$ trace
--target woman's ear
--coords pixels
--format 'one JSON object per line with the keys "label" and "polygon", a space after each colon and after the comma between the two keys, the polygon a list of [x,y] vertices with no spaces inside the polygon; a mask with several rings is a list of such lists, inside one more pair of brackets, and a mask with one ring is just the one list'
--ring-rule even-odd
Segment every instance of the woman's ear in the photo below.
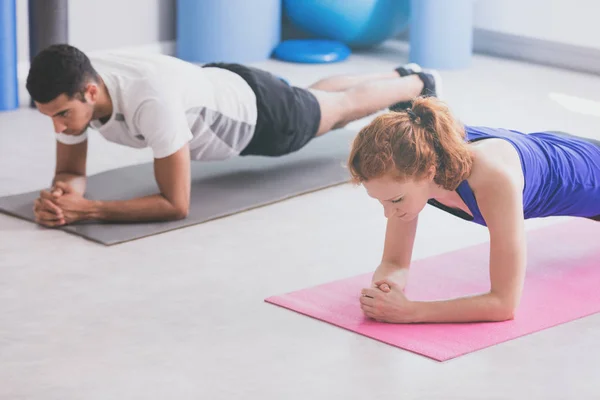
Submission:
{"label": "woman's ear", "polygon": [[435,177],[437,171],[435,166],[431,166],[429,169],[427,176],[427,178],[429,181],[433,181]]}

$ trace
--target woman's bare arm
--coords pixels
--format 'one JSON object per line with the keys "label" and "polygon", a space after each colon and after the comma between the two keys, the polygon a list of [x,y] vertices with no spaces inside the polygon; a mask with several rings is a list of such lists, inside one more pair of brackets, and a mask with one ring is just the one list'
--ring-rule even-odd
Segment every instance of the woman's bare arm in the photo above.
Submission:
{"label": "woman's bare arm", "polygon": [[392,290],[395,283],[391,282],[392,289],[388,294],[372,289],[366,289],[363,293],[366,297],[360,301],[371,310],[371,317],[383,321],[400,323],[423,322],[457,322],[500,321],[512,318],[521,298],[526,266],[526,244],[525,237],[522,193],[523,187],[523,176],[518,155],[508,152],[509,156],[504,157],[499,149],[492,149],[494,154],[487,157],[482,149],[483,156],[477,158],[469,182],[476,196],[478,204],[490,232],[490,291],[472,296],[439,301],[423,302],[411,302],[400,291]]}

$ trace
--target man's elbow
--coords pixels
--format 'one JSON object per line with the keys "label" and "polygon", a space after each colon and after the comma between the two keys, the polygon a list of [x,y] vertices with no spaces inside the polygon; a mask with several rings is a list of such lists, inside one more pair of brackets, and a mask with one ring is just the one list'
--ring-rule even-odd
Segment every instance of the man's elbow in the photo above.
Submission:
{"label": "man's elbow", "polygon": [[165,210],[164,218],[171,221],[185,219],[189,214],[189,202],[182,202],[178,203],[174,202],[169,202],[169,206],[167,210]]}
{"label": "man's elbow", "polygon": [[187,218],[189,214],[189,205],[182,205],[180,206],[175,206],[172,215],[172,219],[175,220],[181,220]]}

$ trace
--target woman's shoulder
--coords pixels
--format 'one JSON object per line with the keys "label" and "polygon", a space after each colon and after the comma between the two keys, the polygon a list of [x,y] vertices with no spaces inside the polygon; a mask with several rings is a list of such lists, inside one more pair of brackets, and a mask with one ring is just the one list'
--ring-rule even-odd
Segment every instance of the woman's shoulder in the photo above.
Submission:
{"label": "woman's shoulder", "polygon": [[524,185],[524,177],[518,153],[509,142],[499,139],[490,139],[473,146],[473,163],[472,172],[468,179],[468,183],[474,195],[482,217],[486,222],[487,227],[491,230],[504,226],[507,222],[507,215],[517,215],[512,213],[516,207],[523,208],[522,197]]}
{"label": "woman's shoulder", "polygon": [[498,138],[490,138],[469,144],[473,155],[473,165],[471,173],[468,179],[469,184],[474,192],[485,190],[494,186],[502,182],[509,181],[517,185],[522,188],[524,183],[523,171],[519,153],[509,141]]}

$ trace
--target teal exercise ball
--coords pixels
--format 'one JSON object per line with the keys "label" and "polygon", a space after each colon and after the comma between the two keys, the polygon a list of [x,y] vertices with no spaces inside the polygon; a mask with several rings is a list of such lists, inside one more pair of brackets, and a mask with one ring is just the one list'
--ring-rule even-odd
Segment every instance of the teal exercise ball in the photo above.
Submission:
{"label": "teal exercise ball", "polygon": [[315,37],[336,40],[355,48],[361,48],[374,46],[400,33],[408,27],[410,16],[410,0],[284,0],[283,4],[285,14],[294,26]]}

